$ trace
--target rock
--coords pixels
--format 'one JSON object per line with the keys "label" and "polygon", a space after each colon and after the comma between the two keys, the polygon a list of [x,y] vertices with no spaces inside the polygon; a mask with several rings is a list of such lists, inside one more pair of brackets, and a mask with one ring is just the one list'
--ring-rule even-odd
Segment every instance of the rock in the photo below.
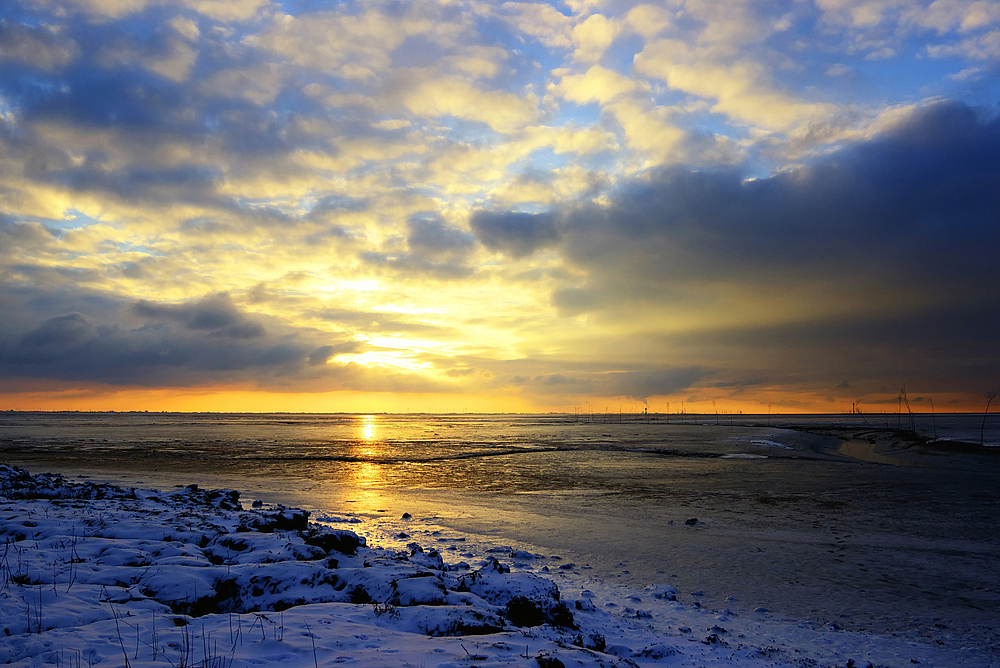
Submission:
{"label": "rock", "polygon": [[673,601],[677,600],[677,591],[675,587],[668,585],[657,584],[659,585],[651,585],[646,587],[645,591],[655,598],[669,601]]}
{"label": "rock", "polygon": [[425,605],[444,605],[447,594],[444,583],[441,578],[430,574],[421,574],[415,577],[402,579],[392,582],[392,593],[389,598],[389,604],[402,606]]}
{"label": "rock", "polygon": [[[492,604],[506,608],[513,602],[513,625],[517,619],[517,625],[535,625],[546,622],[556,626],[567,628],[575,628],[572,614],[567,606],[559,601],[558,587],[552,582],[531,573],[511,573],[509,568],[492,557],[480,569],[459,577],[455,592],[471,592]],[[541,611],[542,621],[537,621],[537,616],[534,610],[536,606]]]}
{"label": "rock", "polygon": [[631,649],[625,645],[617,644],[615,645],[607,646],[605,653],[622,658],[628,658],[632,653]]}
{"label": "rock", "polygon": [[320,548],[327,554],[334,551],[348,555],[354,555],[359,547],[365,545],[365,539],[351,531],[330,529],[325,528],[314,528],[298,533],[306,544]]}
{"label": "rock", "polygon": [[655,660],[659,660],[675,656],[681,653],[676,648],[661,644],[655,644],[645,648],[637,654],[638,656]]}
{"label": "rock", "polygon": [[565,668],[565,664],[559,659],[553,656],[543,653],[541,653],[534,658],[540,668]]}
{"label": "rock", "polygon": [[272,533],[277,530],[289,530],[302,531],[307,530],[309,511],[284,509],[271,513],[258,513],[242,515],[237,532],[249,532]]}
{"label": "rock", "polygon": [[506,610],[506,617],[509,622],[515,626],[520,627],[527,627],[538,626],[544,623],[545,617],[541,605],[524,596],[516,596],[507,603]]}

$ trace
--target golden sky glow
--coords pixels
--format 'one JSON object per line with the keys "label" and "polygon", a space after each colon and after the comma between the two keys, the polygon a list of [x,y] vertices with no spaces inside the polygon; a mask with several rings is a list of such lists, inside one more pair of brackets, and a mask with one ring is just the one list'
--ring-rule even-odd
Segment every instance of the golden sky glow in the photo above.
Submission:
{"label": "golden sky glow", "polygon": [[904,385],[917,409],[979,410],[983,393],[1000,386],[1000,220],[1000,125],[997,120],[1000,12],[989,2],[750,1],[370,2],[15,0],[0,11],[0,409],[420,412],[603,410],[697,410],[810,412],[892,407]]}

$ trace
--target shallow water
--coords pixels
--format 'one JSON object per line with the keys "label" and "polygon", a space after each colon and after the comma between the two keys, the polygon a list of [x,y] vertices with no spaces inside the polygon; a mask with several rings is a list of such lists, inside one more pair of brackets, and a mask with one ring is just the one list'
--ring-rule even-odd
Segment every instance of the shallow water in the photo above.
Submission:
{"label": "shallow water", "polygon": [[[250,497],[307,507],[321,514],[352,512],[367,518],[365,528],[390,537],[407,511],[428,529],[458,532],[479,549],[508,544],[563,557],[559,563],[626,586],[672,583],[687,596],[700,589],[706,605],[739,610],[767,607],[776,615],[847,627],[931,637],[942,642],[996,647],[1000,598],[1000,480],[995,457],[911,451],[885,452],[833,438],[787,429],[790,417],[739,416],[687,418],[688,425],[660,416],[597,422],[571,416],[377,415],[0,414],[0,460],[30,468],[152,486],[187,484],[234,487]],[[939,436],[978,433],[980,416],[935,416]],[[870,416],[795,417],[810,426],[870,426]],[[998,438],[992,422],[986,440]]]}

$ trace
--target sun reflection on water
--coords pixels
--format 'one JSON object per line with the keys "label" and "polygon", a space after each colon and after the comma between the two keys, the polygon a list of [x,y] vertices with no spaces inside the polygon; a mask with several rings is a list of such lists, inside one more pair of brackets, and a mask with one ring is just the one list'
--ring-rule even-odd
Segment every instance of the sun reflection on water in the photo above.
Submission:
{"label": "sun reflection on water", "polygon": [[378,462],[379,457],[383,452],[384,444],[376,440],[376,417],[367,415],[362,418],[360,425],[360,437],[352,449],[356,460],[349,465],[349,482],[356,492],[352,495],[357,505],[356,510],[363,513],[375,513],[382,512],[382,489],[387,483],[385,464]]}
{"label": "sun reflection on water", "polygon": [[375,417],[371,415],[367,415],[362,418],[362,429],[361,438],[366,441],[372,441],[375,437]]}

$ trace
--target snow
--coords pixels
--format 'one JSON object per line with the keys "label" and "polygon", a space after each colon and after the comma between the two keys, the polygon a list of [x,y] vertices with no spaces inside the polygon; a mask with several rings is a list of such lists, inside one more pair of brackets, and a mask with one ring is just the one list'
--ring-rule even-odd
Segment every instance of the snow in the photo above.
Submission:
{"label": "snow", "polygon": [[404,547],[380,547],[342,526],[364,528],[364,520],[333,509],[317,523],[304,511],[260,504],[245,508],[234,490],[203,490],[193,486],[168,492],[75,482],[51,474],[34,475],[0,464],[0,661],[25,666],[201,666],[218,668],[352,666],[602,666],[910,666],[914,665],[991,666],[997,658],[981,648],[945,649],[905,639],[842,631],[834,625],[811,626],[774,618],[762,608],[711,610],[699,604],[697,592],[680,592],[668,583],[653,583],[640,591],[592,579],[579,569],[558,568],[548,573],[546,556],[520,550],[446,554],[411,541]]}
{"label": "snow", "polygon": [[791,446],[786,445],[775,441],[764,439],[750,439],[751,444],[763,446],[767,447],[771,447],[783,449],[792,449]]}

